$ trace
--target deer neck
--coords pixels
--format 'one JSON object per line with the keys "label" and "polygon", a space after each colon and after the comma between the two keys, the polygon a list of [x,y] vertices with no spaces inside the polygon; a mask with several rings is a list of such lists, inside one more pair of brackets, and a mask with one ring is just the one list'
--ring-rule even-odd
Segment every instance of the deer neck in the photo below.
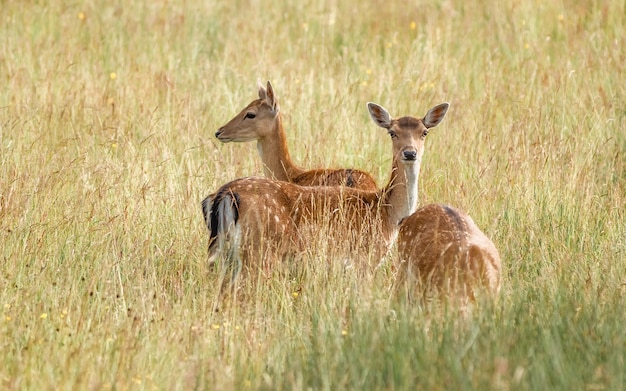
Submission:
{"label": "deer neck", "polygon": [[418,182],[421,162],[418,161],[411,165],[405,167],[404,171],[406,179],[406,184],[408,204],[406,214],[401,218],[404,218],[412,214],[417,210],[417,206],[419,202],[418,195]]}
{"label": "deer neck", "polygon": [[404,218],[415,212],[418,202],[418,180],[421,162],[417,161],[409,165],[400,162],[395,158],[392,165],[392,170],[390,179],[387,185],[382,191],[381,201],[384,209],[383,218],[392,233],[397,231],[398,223]]}
{"label": "deer neck", "polygon": [[263,163],[264,167],[265,176],[271,178],[283,181],[290,181],[303,171],[296,167],[290,157],[287,145],[286,137],[282,123],[281,114],[278,113],[275,120],[272,131],[270,135],[258,139],[257,144],[257,149]]}

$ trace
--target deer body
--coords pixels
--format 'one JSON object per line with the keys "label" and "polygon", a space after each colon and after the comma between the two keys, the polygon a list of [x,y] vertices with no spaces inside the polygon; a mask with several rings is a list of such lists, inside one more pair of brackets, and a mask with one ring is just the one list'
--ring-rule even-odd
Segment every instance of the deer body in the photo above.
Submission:
{"label": "deer body", "polygon": [[289,154],[286,135],[283,127],[279,104],[269,80],[266,89],[259,85],[259,98],[253,101],[232,119],[218,130],[215,135],[221,142],[238,142],[257,141],[257,149],[263,163],[265,177],[290,182],[305,186],[334,186],[341,185],[373,191],[377,189],[376,183],[372,176],[362,171],[353,169],[323,169],[305,170],[295,165]]}
{"label": "deer body", "polygon": [[474,301],[480,290],[495,296],[499,292],[501,276],[501,262],[497,249],[491,240],[479,229],[470,216],[452,206],[437,204],[430,204],[421,208],[401,222],[397,240],[398,252],[401,262],[398,277],[398,284],[409,283],[408,290],[417,290],[427,297],[435,293],[464,301]]}
{"label": "deer body", "polygon": [[415,211],[417,203],[417,180],[424,149],[424,141],[429,129],[442,122],[449,105],[445,103],[432,108],[423,119],[408,117],[392,119],[387,110],[371,102],[368,106],[373,121],[387,130],[392,139],[393,151],[392,168],[389,181],[383,189],[372,191],[339,186],[302,186],[292,183],[257,177],[241,178],[226,184],[203,202],[204,217],[211,234],[209,249],[212,259],[221,254],[226,255],[226,264],[231,272],[230,281],[234,280],[244,264],[251,267],[257,259],[267,262],[307,249],[312,241],[310,235],[323,231],[329,236],[328,240],[345,249],[346,253],[353,256],[368,255],[378,261],[395,240],[400,220]]}

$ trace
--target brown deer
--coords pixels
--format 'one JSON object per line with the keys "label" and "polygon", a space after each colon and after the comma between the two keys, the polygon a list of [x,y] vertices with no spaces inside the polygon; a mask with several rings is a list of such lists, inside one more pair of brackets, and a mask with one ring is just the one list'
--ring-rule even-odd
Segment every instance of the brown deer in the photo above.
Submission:
{"label": "brown deer", "polygon": [[419,209],[401,222],[397,240],[398,252],[401,262],[397,277],[397,288],[406,288],[410,296],[417,292],[420,298],[426,298],[438,296],[459,300],[464,303],[474,301],[481,291],[495,297],[500,290],[501,270],[501,261],[494,243],[479,229],[470,216],[452,206],[437,204],[429,204]]}
{"label": "brown deer", "polygon": [[373,191],[377,189],[376,183],[370,174],[359,170],[351,169],[321,169],[305,170],[296,166],[292,160],[288,151],[286,135],[283,126],[279,103],[269,80],[266,89],[259,85],[258,94],[259,98],[254,100],[232,119],[218,130],[215,135],[221,142],[238,142],[257,141],[257,149],[263,163],[266,177],[305,186],[332,186],[341,185]]}
{"label": "brown deer", "polygon": [[210,231],[209,249],[210,263],[220,254],[226,255],[224,273],[229,273],[230,278],[223,282],[230,285],[244,265],[249,270],[259,267],[258,260],[265,266],[276,259],[305,249],[313,241],[310,235],[325,232],[336,245],[346,250],[352,257],[369,254],[378,261],[390,247],[396,236],[400,220],[413,212],[417,205],[417,182],[426,136],[430,129],[442,121],[449,107],[448,102],[435,106],[421,119],[408,116],[393,119],[383,107],[373,103],[368,103],[369,113],[376,124],[387,130],[392,142],[392,168],[388,184],[380,190],[370,191],[340,186],[326,187],[300,186],[292,183],[257,177],[241,178],[225,184],[215,193],[205,199],[202,204],[205,221]]}

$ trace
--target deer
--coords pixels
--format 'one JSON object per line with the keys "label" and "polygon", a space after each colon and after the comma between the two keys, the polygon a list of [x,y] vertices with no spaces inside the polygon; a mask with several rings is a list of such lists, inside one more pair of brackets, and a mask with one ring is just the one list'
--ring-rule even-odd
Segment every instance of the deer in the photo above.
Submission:
{"label": "deer", "polygon": [[378,188],[373,177],[364,171],[353,169],[319,169],[305,170],[297,166],[291,158],[287,145],[287,139],[283,124],[279,103],[269,80],[265,88],[259,84],[258,89],[258,97],[249,104],[215,133],[215,137],[223,143],[256,141],[258,153],[263,163],[265,177],[307,186],[333,186],[340,185],[374,191]]}
{"label": "deer", "polygon": [[401,221],[397,239],[397,248],[400,261],[396,283],[396,290],[404,287],[411,298],[416,292],[419,298],[426,299],[437,297],[455,300],[463,304],[474,302],[480,294],[484,294],[488,297],[496,297],[499,293],[501,281],[501,260],[496,246],[478,227],[469,215],[454,207],[442,204],[427,204]]}
{"label": "deer", "polygon": [[399,222],[416,210],[418,178],[426,137],[430,130],[442,121],[449,107],[449,103],[442,103],[430,109],[423,118],[408,116],[393,119],[388,111],[380,105],[371,102],[366,105],[375,124],[386,130],[391,139],[392,149],[392,160],[390,177],[386,185],[378,190],[365,190],[341,186],[302,186],[292,183],[264,177],[249,177],[236,179],[222,186],[202,202],[203,217],[210,232],[209,245],[209,263],[213,263],[221,253],[224,259],[221,291],[233,286],[244,265],[249,271],[254,270],[290,256],[309,247],[312,240],[310,234],[325,232],[351,255],[369,255],[368,259],[381,259],[391,247],[397,234]]}

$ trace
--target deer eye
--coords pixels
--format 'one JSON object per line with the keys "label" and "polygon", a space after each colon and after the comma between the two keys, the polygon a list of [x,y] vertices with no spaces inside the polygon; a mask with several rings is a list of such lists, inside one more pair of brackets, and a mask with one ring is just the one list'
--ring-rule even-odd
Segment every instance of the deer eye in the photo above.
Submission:
{"label": "deer eye", "polygon": [[397,135],[395,131],[390,131],[392,130],[388,131],[388,133],[391,137],[393,139],[397,138]]}
{"label": "deer eye", "polygon": [[256,117],[256,114],[252,112],[248,112],[246,113],[244,118],[248,119],[252,119]]}
{"label": "deer eye", "polygon": [[426,137],[427,136],[429,132],[427,128],[426,130],[423,131],[422,137]]}

